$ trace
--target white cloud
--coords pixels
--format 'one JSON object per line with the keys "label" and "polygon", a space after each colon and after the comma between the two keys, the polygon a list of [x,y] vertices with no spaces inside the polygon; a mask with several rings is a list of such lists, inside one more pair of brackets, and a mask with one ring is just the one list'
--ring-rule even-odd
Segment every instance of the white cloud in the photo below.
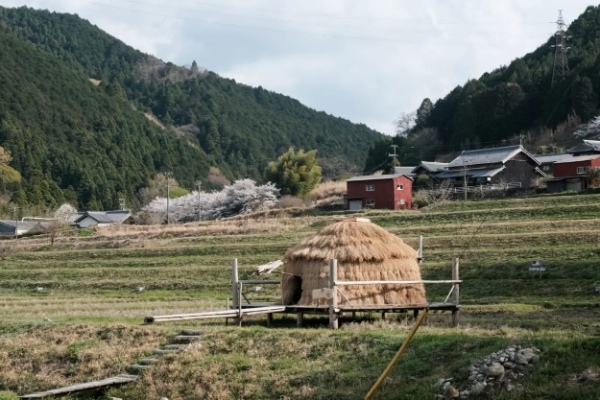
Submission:
{"label": "white cloud", "polygon": [[[563,8],[566,21],[570,22],[585,10],[588,0],[578,0],[466,0],[458,1],[436,0],[380,0],[376,2],[353,0],[304,0],[215,0],[199,2],[191,0],[31,0],[26,5],[62,12],[76,13],[132,46],[166,60],[189,65],[192,60],[226,77],[296,97],[308,106],[363,123],[390,134],[394,132],[392,122],[402,112],[409,112],[417,108],[423,98],[428,97],[435,101],[454,87],[534,50],[553,34],[558,9]],[[4,6],[21,6],[24,1],[4,0]]]}

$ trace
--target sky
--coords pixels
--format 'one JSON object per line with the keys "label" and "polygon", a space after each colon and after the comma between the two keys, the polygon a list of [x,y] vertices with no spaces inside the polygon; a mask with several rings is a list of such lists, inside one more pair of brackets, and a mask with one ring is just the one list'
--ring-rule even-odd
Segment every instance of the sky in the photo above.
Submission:
{"label": "sky", "polygon": [[554,34],[560,9],[567,25],[584,12],[592,0],[280,0],[28,0],[0,0],[0,4],[6,7],[26,6],[76,14],[135,48],[179,65],[190,65],[194,59],[200,66],[241,83],[258,86],[296,98],[309,107],[360,123],[387,134],[394,134],[395,121],[403,114],[415,111],[426,96],[435,102],[455,87],[535,50]]}

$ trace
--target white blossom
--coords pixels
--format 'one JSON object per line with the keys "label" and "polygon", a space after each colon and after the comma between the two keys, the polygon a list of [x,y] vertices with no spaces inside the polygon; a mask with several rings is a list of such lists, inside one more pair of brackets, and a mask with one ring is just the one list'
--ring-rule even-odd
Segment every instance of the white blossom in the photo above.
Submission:
{"label": "white blossom", "polygon": [[61,224],[68,225],[74,222],[75,217],[77,214],[77,209],[68,203],[64,203],[56,210],[54,214],[54,218]]}
{"label": "white blossom", "polygon": [[[169,221],[174,222],[183,222],[205,220],[213,220],[273,208],[276,202],[279,191],[271,182],[258,187],[252,179],[243,179],[224,187],[221,191],[209,192],[194,191],[178,198],[169,200]],[[167,209],[167,199],[163,197],[157,197],[141,210],[156,216],[160,221],[166,221]]]}

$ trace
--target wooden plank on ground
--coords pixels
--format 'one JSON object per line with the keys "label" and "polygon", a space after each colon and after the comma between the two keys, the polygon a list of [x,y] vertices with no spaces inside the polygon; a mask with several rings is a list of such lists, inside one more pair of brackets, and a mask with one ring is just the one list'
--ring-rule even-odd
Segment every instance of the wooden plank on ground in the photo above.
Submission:
{"label": "wooden plank on ground", "polygon": [[[187,314],[179,314],[155,316],[147,316],[144,321],[147,323],[174,321],[184,320],[201,319],[230,318],[237,317],[240,310],[221,310],[219,311],[211,311],[199,313]],[[285,311],[286,306],[270,306],[266,307],[246,308],[242,309],[242,315],[256,315],[261,314],[281,312]]]}
{"label": "wooden plank on ground", "polygon": [[124,374],[108,378],[102,380],[84,383],[41,392],[18,396],[22,399],[31,399],[65,395],[71,393],[85,391],[105,387],[119,385],[134,381],[138,378],[136,375]]}

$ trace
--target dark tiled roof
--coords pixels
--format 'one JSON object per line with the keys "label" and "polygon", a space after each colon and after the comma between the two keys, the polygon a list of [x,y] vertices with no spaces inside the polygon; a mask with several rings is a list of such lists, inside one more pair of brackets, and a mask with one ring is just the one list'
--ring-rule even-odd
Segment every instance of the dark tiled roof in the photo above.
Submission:
{"label": "dark tiled roof", "polygon": [[425,168],[427,171],[432,172],[436,172],[445,169],[448,165],[450,163],[432,162],[426,161],[422,161],[418,167],[415,168],[421,167]]}
{"label": "dark tiled roof", "polygon": [[567,150],[568,153],[578,153],[591,151],[595,151],[600,152],[600,141],[596,140],[584,140],[582,144],[579,144],[579,145]]}
{"label": "dark tiled roof", "polygon": [[[35,221],[18,221],[18,225],[19,229],[25,229],[29,230],[37,226],[38,226],[39,222]],[[7,226],[11,227],[15,227],[17,223],[13,220],[1,220],[0,223]]]}
{"label": "dark tiled roof", "polygon": [[489,164],[497,164],[504,163],[516,155],[522,152],[539,164],[535,157],[528,152],[520,145],[512,146],[484,149],[463,151],[459,156],[448,164],[448,168]]}
{"label": "dark tiled roof", "polygon": [[128,210],[120,210],[116,211],[91,211],[83,212],[75,221],[77,224],[88,216],[93,219],[99,223],[121,223],[131,216],[131,212]]}
{"label": "dark tiled roof", "polygon": [[[500,167],[498,168],[490,168],[476,169],[466,170],[466,174],[468,178],[479,178],[492,177],[496,175],[502,171],[505,167]],[[455,170],[453,171],[443,171],[435,175],[437,179],[446,179],[459,178],[464,176],[464,170]]]}

